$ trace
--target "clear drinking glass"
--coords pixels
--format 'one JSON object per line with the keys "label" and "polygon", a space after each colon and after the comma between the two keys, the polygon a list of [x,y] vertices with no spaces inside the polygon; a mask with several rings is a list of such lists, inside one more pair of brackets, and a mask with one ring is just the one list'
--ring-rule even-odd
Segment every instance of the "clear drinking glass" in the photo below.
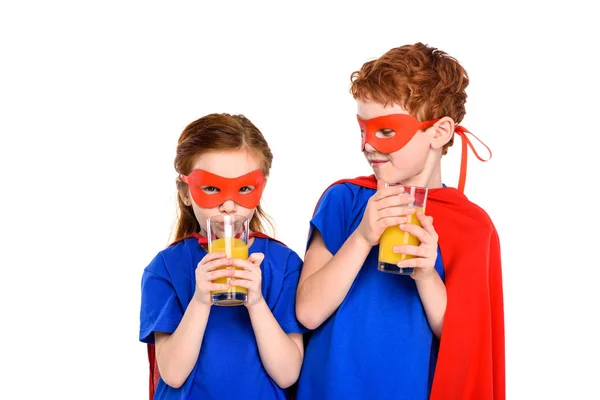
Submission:
{"label": "clear drinking glass", "polygon": [[[393,251],[393,246],[408,245],[420,245],[420,240],[413,235],[401,230],[398,224],[390,227],[386,228],[380,239],[379,248],[378,269],[383,272],[405,275],[411,275],[415,268],[398,268],[397,263],[404,260],[414,258],[414,256],[410,255],[397,253]],[[425,212],[428,189],[424,187],[404,185],[405,193],[409,193],[415,200],[411,203],[404,205],[415,207],[415,212],[407,217],[407,223],[414,224],[421,226],[420,222],[416,215],[417,211]],[[394,183],[388,186],[396,186]]]}
{"label": "clear drinking glass", "polygon": [[[249,220],[245,217],[237,215],[218,215],[207,220],[208,244],[208,249],[209,253],[216,252],[225,252],[228,258],[248,259]],[[228,290],[211,292],[213,304],[224,306],[233,306],[246,304],[247,300],[247,289],[242,287],[235,286],[231,286]],[[224,284],[228,283],[231,278],[223,277],[212,281],[215,283]],[[241,268],[230,266],[225,266],[221,268]]]}

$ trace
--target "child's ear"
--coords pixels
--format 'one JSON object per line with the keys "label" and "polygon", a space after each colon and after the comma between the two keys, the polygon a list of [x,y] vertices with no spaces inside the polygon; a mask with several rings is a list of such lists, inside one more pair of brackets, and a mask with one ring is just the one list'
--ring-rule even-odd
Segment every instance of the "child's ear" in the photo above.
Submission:
{"label": "child's ear", "polygon": [[455,124],[452,118],[448,117],[443,117],[437,122],[433,125],[434,133],[433,139],[431,145],[433,149],[441,149],[450,141],[453,136],[455,128]]}
{"label": "child's ear", "polygon": [[182,187],[178,189],[178,194],[182,202],[187,206],[191,206],[192,202],[187,185],[184,186],[186,187]]}

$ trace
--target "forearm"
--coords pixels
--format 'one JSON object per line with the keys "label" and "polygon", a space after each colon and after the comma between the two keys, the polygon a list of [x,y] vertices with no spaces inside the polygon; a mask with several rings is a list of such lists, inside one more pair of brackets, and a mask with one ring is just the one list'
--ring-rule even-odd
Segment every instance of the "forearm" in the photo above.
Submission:
{"label": "forearm", "polygon": [[300,322],[309,329],[315,329],[334,313],[343,301],[370,251],[373,247],[359,236],[355,231],[346,241],[337,253],[320,269],[299,285],[297,299],[297,312]]}
{"label": "forearm", "polygon": [[303,356],[299,347],[282,329],[269,308],[264,299],[248,309],[259,352],[262,363],[270,377],[282,388],[286,388],[295,383],[299,375],[302,363]]}
{"label": "forearm", "polygon": [[416,281],[417,289],[427,317],[428,322],[432,330],[436,337],[440,338],[442,330],[447,303],[447,299],[446,288],[441,278],[437,272],[433,271],[429,277]]}
{"label": "forearm", "polygon": [[162,378],[169,386],[177,388],[183,385],[196,363],[202,342],[210,311],[210,306],[200,303],[194,298],[190,302],[178,327],[157,349],[157,360]]}

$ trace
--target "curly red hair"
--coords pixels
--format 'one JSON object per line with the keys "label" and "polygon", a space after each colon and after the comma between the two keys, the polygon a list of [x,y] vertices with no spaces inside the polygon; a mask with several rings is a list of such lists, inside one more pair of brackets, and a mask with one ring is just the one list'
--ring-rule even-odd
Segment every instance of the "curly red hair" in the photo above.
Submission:
{"label": "curly red hair", "polygon": [[[369,99],[386,105],[397,104],[422,121],[447,116],[453,119],[458,126],[466,114],[465,107],[467,95],[465,90],[469,83],[468,74],[455,58],[438,49],[419,42],[412,45],[406,45],[391,49],[379,58],[365,63],[360,69],[351,74],[351,85],[350,92],[356,100],[362,100]],[[453,144],[453,138],[444,146],[443,155],[447,153],[447,148]]]}

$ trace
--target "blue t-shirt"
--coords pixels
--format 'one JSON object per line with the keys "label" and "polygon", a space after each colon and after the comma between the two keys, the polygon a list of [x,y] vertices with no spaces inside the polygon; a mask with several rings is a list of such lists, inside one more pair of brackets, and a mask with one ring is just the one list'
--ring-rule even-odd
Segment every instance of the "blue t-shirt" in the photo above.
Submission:
{"label": "blue t-shirt", "polygon": [[[437,342],[430,328],[413,279],[409,276],[395,275],[382,272],[377,269],[378,246],[374,246],[340,306],[327,320],[310,334],[297,390],[297,400],[359,399],[427,400],[429,396],[437,352]],[[311,223],[311,233],[318,229],[328,250],[335,255],[350,235],[360,224],[369,198],[374,194],[375,190],[348,183],[335,185],[326,191],[319,203]],[[438,256],[435,268],[443,280],[444,272],[438,247]]]}
{"label": "blue t-shirt", "polygon": [[[268,399],[286,399],[286,391],[281,389],[269,376],[262,364],[248,312],[245,306],[224,307],[212,305],[198,359],[186,382],[178,390],[168,386],[161,378],[158,384],[155,399]],[[142,281],[142,296],[140,318],[140,340],[145,343],[154,343],[154,331],[173,333],[178,326],[195,291],[195,268],[207,253],[193,237],[161,251],[144,270]],[[262,276],[262,293],[275,318],[286,333],[302,333],[306,330],[298,322],[295,315],[295,297],[302,264],[302,260],[295,252],[275,241],[262,238],[255,238],[249,249],[249,253],[262,252],[266,256],[261,264]]]}

